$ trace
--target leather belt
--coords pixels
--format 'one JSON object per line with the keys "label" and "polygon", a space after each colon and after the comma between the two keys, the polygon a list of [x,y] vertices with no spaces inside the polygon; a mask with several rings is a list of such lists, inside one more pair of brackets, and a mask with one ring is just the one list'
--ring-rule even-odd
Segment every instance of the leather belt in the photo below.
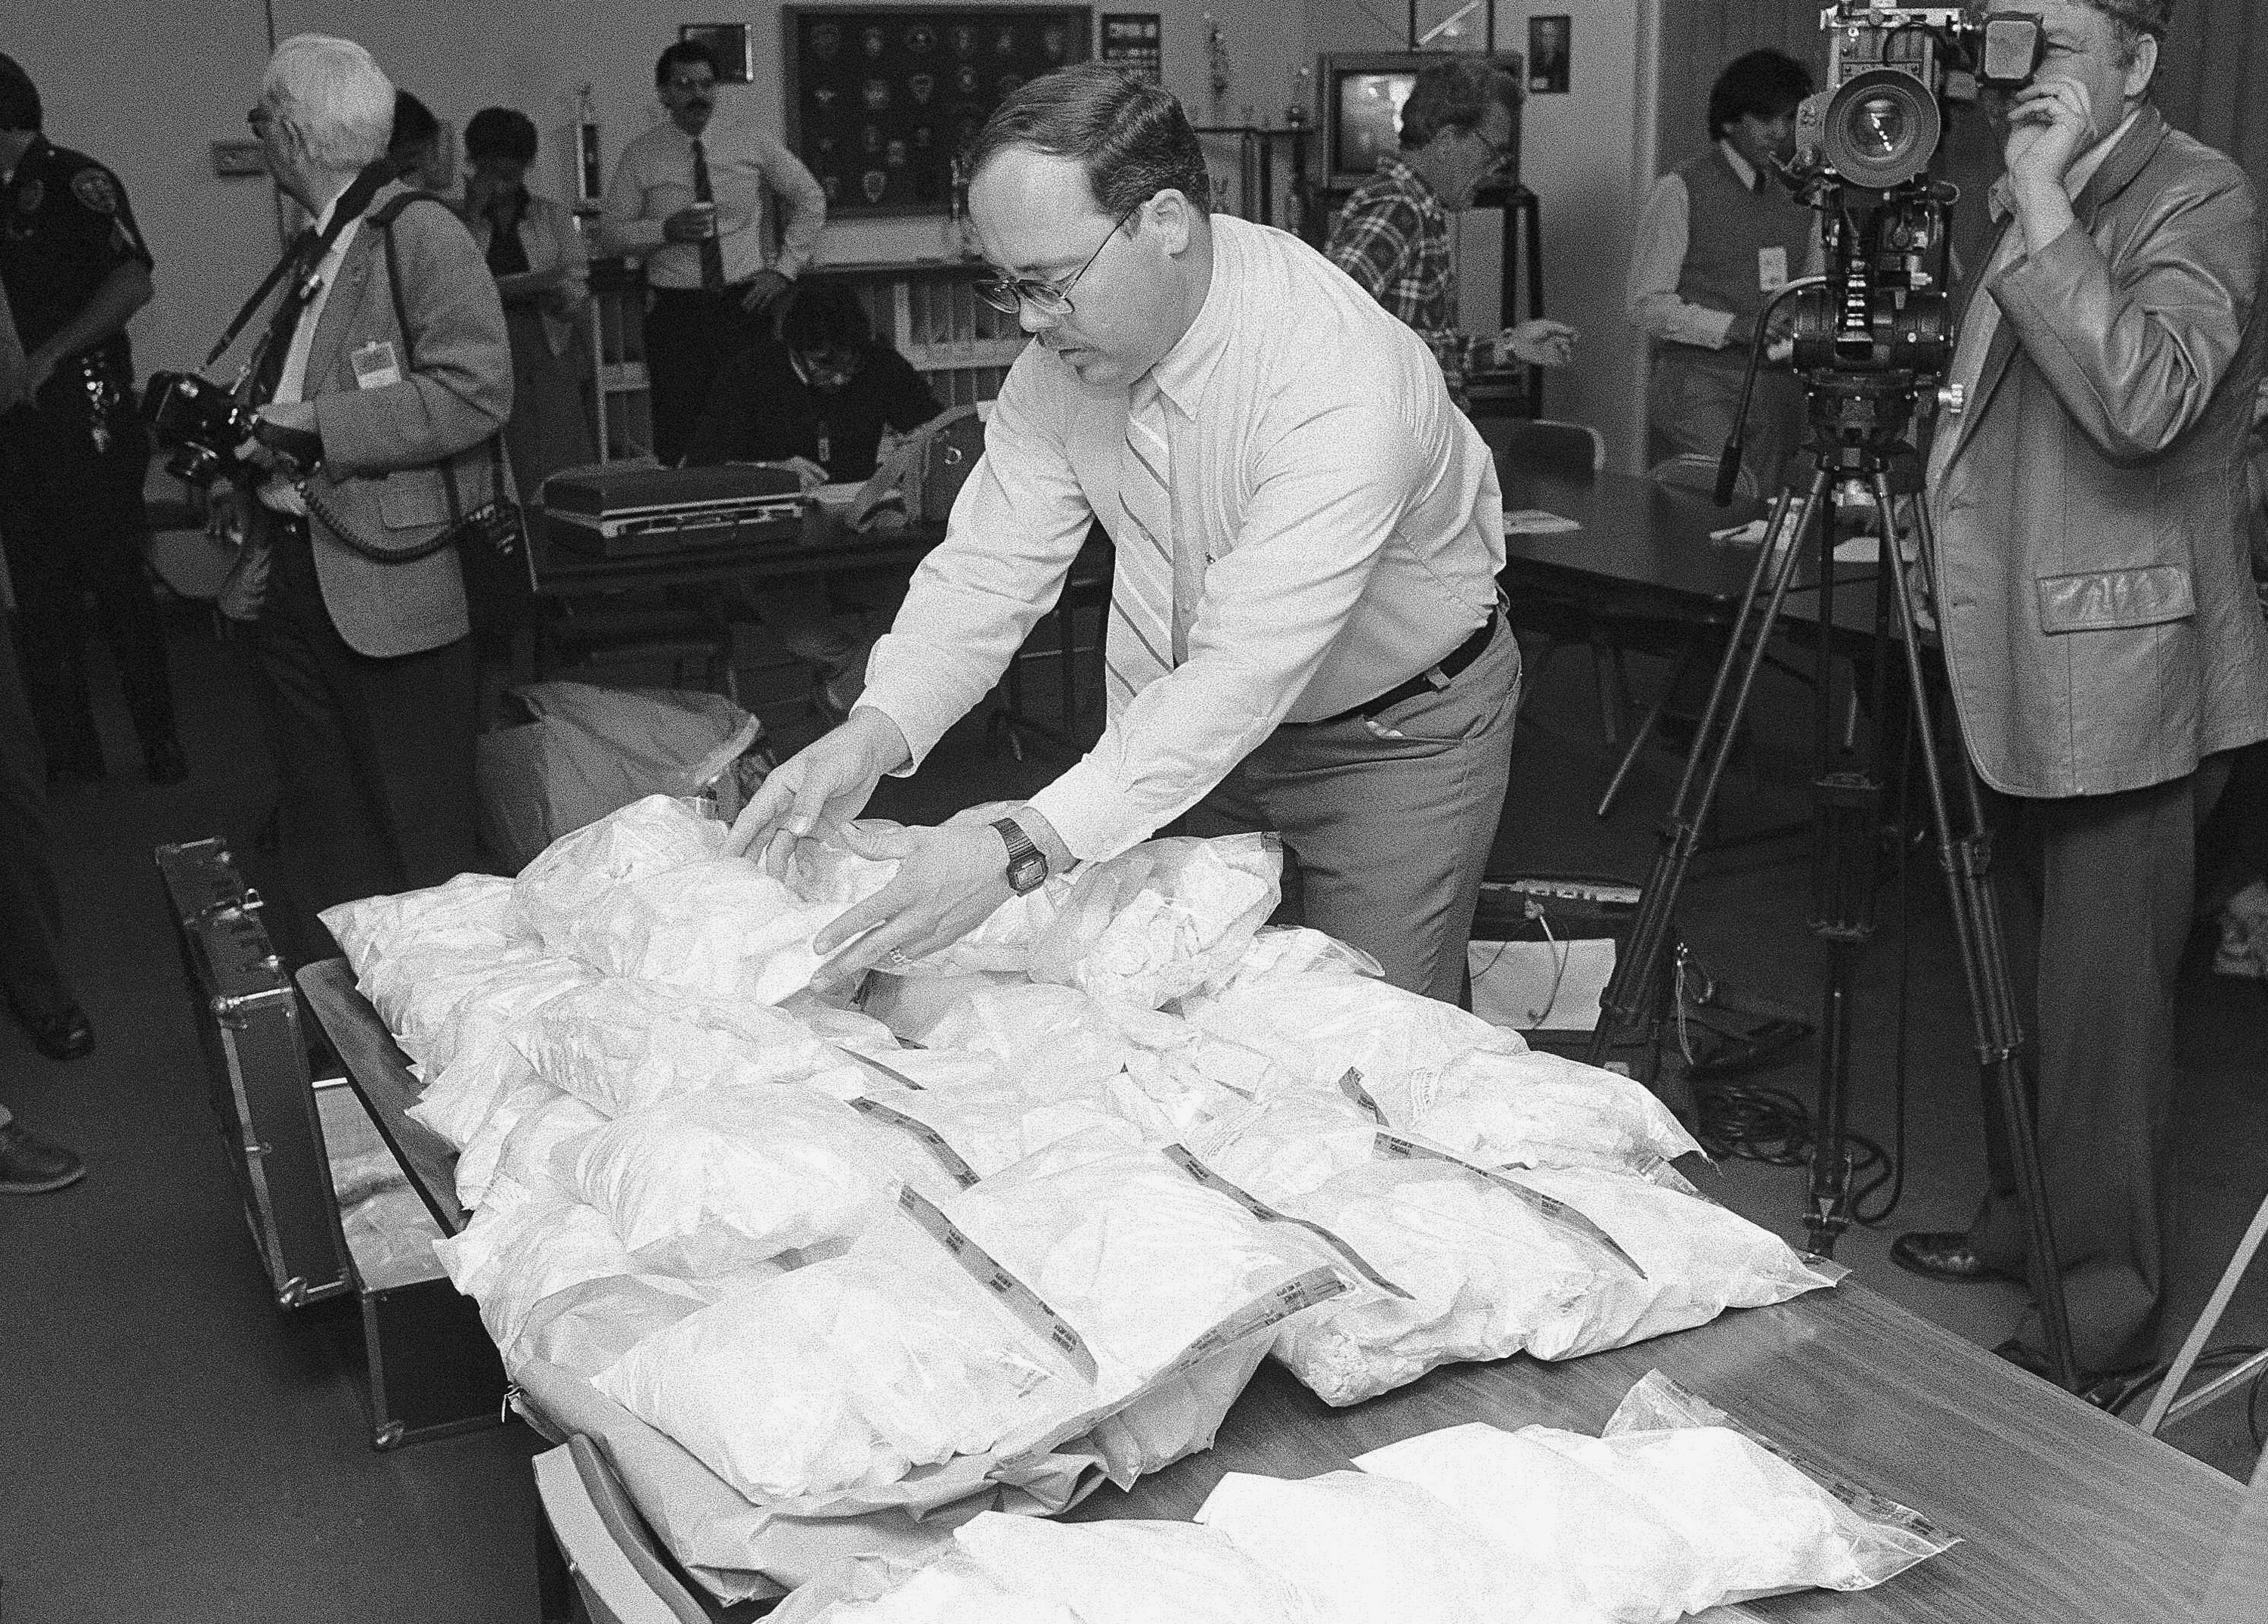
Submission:
{"label": "leather belt", "polygon": [[1287,722],[1284,726],[1323,727],[1353,720],[1372,718],[1410,698],[1446,689],[1487,650],[1502,620],[1504,611],[1501,599],[1491,604],[1489,618],[1461,644],[1433,666],[1366,702],[1310,723]]}

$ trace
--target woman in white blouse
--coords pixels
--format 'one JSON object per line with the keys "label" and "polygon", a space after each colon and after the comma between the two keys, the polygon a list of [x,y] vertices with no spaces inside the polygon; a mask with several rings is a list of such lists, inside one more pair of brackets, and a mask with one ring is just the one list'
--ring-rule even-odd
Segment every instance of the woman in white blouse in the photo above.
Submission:
{"label": "woman in white blouse", "polygon": [[537,149],[537,130],[526,115],[508,107],[488,107],[475,114],[466,126],[465,141],[470,174],[460,211],[485,255],[504,306],[513,356],[515,394],[506,439],[521,500],[533,504],[542,479],[558,469],[594,461],[596,455],[587,395],[590,372],[584,314],[587,296],[586,250],[568,210],[553,199],[528,192],[524,181]]}

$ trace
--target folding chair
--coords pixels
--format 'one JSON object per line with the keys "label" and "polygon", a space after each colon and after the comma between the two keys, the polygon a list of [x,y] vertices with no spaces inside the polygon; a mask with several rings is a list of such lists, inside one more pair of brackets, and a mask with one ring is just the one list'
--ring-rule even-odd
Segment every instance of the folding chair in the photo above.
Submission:
{"label": "folding chair", "polygon": [[[768,1606],[761,1601],[726,1605],[713,1603],[696,1593],[659,1544],[628,1496],[620,1478],[596,1443],[585,1435],[575,1434],[564,1444],[535,1457],[532,1464],[545,1515],[590,1624],[733,1624],[758,1616]],[[556,1606],[547,1597],[547,1616]]]}

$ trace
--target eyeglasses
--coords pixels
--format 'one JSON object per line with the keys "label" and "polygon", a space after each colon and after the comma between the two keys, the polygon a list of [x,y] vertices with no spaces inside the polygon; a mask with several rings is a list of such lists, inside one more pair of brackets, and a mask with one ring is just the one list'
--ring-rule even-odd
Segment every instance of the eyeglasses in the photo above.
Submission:
{"label": "eyeglasses", "polygon": [[1490,139],[1476,127],[1471,127],[1468,132],[1488,149],[1491,155],[1489,171],[1493,172],[1501,169],[1516,157],[1516,144],[1510,141],[1501,144]]}
{"label": "eyeglasses", "polygon": [[1020,314],[1025,304],[1044,317],[1059,317],[1073,312],[1069,292],[1127,223],[1147,203],[1146,198],[1122,215],[1085,262],[1067,277],[1056,282],[1021,278],[1002,271],[974,283],[974,292],[990,306],[1007,314]]}

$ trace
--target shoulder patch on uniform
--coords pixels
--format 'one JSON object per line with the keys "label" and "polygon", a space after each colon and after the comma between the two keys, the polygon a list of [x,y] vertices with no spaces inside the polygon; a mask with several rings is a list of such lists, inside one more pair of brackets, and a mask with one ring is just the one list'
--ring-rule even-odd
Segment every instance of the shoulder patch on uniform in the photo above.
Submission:
{"label": "shoulder patch on uniform", "polygon": [[118,209],[117,191],[109,175],[99,168],[89,166],[74,174],[70,183],[73,195],[89,210],[100,214],[114,214]]}

